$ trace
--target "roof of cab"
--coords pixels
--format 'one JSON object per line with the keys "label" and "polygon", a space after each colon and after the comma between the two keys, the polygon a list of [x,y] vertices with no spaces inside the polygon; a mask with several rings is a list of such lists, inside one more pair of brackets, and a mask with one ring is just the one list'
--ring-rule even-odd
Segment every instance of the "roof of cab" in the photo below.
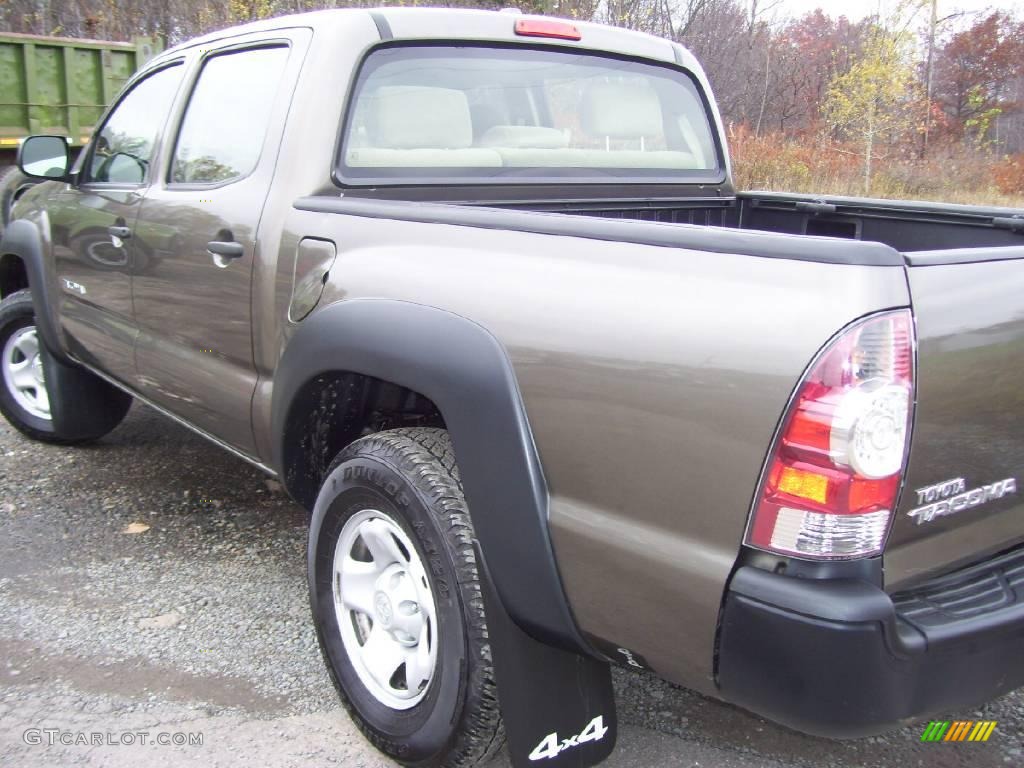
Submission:
{"label": "roof of cab", "polygon": [[[156,59],[161,60],[195,46],[209,44],[230,37],[297,27],[308,27],[317,32],[339,28],[354,22],[357,17],[363,22],[369,16],[384,20],[386,24],[376,26],[390,32],[392,39],[485,40],[538,44],[539,38],[518,36],[514,30],[516,20],[532,18],[555,20],[551,17],[538,17],[510,12],[436,8],[388,7],[373,9],[335,9],[276,17],[220,30],[185,42],[166,51]],[[562,20],[574,25],[581,33],[581,41],[543,38],[543,44],[603,51],[679,64],[693,70],[699,70],[699,66],[691,54],[680,45],[645,33],[589,22]]]}

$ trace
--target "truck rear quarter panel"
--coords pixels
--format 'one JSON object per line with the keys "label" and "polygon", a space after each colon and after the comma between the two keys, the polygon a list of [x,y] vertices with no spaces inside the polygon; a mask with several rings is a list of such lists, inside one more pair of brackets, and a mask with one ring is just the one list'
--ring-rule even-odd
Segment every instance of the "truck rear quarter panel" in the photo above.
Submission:
{"label": "truck rear quarter panel", "polygon": [[[487,328],[508,349],[551,494],[550,523],[559,567],[577,622],[586,634],[639,656],[661,675],[699,690],[713,692],[713,646],[722,592],[735,560],[767,448],[792,390],[809,361],[837,330],[862,314],[908,304],[903,269],[826,264],[518,232],[294,211],[287,229],[292,250],[299,234],[336,241],[339,251],[320,305],[357,298],[389,298],[429,305],[461,315]],[[283,278],[277,300],[279,318],[285,314],[290,293]],[[291,274],[283,262],[278,275]]]}

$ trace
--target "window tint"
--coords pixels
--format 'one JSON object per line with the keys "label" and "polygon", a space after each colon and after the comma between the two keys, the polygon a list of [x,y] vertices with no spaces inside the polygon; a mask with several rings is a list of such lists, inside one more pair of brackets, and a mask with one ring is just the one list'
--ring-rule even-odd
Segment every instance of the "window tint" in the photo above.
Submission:
{"label": "window tint", "polygon": [[170,178],[173,183],[215,183],[243,177],[255,168],[261,151],[275,96],[289,50],[283,47],[246,50],[212,57],[204,65],[188,105],[176,146]]}
{"label": "window tint", "polygon": [[415,46],[381,49],[371,54],[360,74],[342,155],[343,178],[480,177],[605,179],[609,177],[710,179],[719,175],[717,151],[702,95],[691,77],[676,68],[586,53],[514,48]]}
{"label": "window tint", "polygon": [[145,180],[154,151],[156,136],[165,123],[175,94],[182,77],[183,68],[178,64],[158,71],[136,84],[114,109],[95,141],[87,172],[87,181],[138,184]]}

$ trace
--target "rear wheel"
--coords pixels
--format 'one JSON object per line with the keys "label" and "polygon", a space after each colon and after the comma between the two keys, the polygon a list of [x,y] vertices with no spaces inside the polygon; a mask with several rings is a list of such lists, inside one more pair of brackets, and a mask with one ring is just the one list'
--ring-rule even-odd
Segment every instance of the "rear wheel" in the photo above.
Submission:
{"label": "rear wheel", "polygon": [[[11,294],[0,303],[0,412],[17,429],[31,438],[46,442],[69,444],[90,441],[103,436],[120,423],[130,406],[131,398],[87,371],[58,363],[47,357],[36,324],[32,298],[29,290],[22,290]],[[55,379],[47,384],[47,376]]]}
{"label": "rear wheel", "polygon": [[399,429],[371,435],[354,442],[338,456],[320,492],[312,522],[309,549],[309,577],[312,608],[321,649],[334,682],[353,720],[377,748],[405,765],[463,768],[485,762],[504,744],[481,591],[472,542],[472,531],[448,434],[440,429]]}

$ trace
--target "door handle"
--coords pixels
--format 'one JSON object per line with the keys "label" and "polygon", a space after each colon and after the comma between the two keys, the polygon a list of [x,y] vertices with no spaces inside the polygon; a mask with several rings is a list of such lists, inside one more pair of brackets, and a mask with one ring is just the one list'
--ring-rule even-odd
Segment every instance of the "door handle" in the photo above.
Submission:
{"label": "door handle", "polygon": [[232,259],[239,258],[244,255],[244,248],[241,243],[234,241],[210,241],[207,245],[208,250],[213,254]]}
{"label": "door handle", "polygon": [[220,240],[208,242],[207,249],[213,259],[216,266],[223,268],[227,266],[233,260],[240,258],[244,255],[244,247],[241,243],[231,240],[226,241]]}
{"label": "door handle", "polygon": [[131,235],[131,229],[126,226],[110,226],[107,228],[108,234],[121,240],[128,239]]}

